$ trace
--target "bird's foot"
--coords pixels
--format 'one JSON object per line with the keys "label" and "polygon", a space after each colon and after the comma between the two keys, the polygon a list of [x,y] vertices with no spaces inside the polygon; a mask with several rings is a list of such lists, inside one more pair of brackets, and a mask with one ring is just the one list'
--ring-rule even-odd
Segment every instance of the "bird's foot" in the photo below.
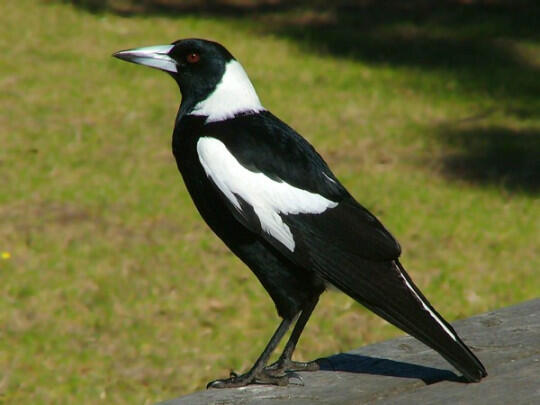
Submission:
{"label": "bird's foot", "polygon": [[220,379],[212,381],[207,384],[207,388],[226,388],[243,387],[252,384],[262,384],[282,386],[287,386],[289,383],[297,385],[303,385],[303,381],[301,377],[295,373],[279,373],[272,371],[272,373],[268,372],[264,369],[258,373],[249,372],[241,375],[231,372],[230,377],[226,379]]}
{"label": "bird's foot", "polygon": [[320,369],[319,365],[316,361],[304,362],[293,361],[289,359],[279,359],[278,361],[265,368],[264,370],[267,374],[274,375],[282,375],[288,372],[303,371],[316,371]]}

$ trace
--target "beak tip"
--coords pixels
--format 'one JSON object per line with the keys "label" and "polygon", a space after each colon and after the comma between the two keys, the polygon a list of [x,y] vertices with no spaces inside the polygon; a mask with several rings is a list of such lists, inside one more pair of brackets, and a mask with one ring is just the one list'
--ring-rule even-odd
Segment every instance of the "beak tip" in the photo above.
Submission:
{"label": "beak tip", "polygon": [[118,52],[114,52],[111,56],[116,58],[125,60],[125,51],[116,51]]}

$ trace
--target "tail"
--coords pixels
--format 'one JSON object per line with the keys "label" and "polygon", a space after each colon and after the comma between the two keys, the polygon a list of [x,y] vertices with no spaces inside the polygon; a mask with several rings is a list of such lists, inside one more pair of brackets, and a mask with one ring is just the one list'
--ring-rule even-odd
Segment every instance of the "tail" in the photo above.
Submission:
{"label": "tail", "polygon": [[318,267],[325,278],[341,290],[362,304],[375,313],[440,353],[446,360],[462,373],[469,382],[477,382],[487,375],[485,368],[479,360],[459,337],[451,325],[442,318],[415,285],[399,261],[380,263],[363,261],[358,259],[341,255],[343,265],[329,273],[327,265]]}
{"label": "tail", "polygon": [[400,305],[389,310],[378,306],[371,307],[368,303],[368,308],[438,352],[464,376],[470,382],[477,382],[487,375],[486,370],[481,362],[460,338],[451,325],[438,313],[415,285],[399,261],[395,260],[395,264],[400,277],[408,291],[409,299],[400,299]]}

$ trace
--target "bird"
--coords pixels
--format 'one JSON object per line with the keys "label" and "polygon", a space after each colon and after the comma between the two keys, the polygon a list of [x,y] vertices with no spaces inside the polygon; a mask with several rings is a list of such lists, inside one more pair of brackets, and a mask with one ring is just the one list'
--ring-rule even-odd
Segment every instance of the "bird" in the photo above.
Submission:
{"label": "bird", "polygon": [[[291,359],[298,341],[322,293],[330,288],[340,290],[373,312],[435,350],[462,374],[464,382],[478,382],[488,374],[482,363],[460,338],[452,326],[439,314],[412,280],[400,261],[401,245],[377,218],[357,201],[334,174],[321,156],[307,140],[263,106],[254,87],[240,62],[220,43],[200,38],[186,38],[164,45],[140,47],[117,52],[112,55],[122,60],[158,69],[170,75],[178,85],[182,98],[175,121],[172,139],[172,151],[186,187],[200,215],[211,229],[240,260],[251,269],[273,301],[281,321],[262,353],[247,372],[211,381],[207,388],[227,388],[258,384],[287,385],[297,372],[319,370],[318,361],[302,362]],[[278,360],[268,365],[270,356],[291,327],[292,331]]]}

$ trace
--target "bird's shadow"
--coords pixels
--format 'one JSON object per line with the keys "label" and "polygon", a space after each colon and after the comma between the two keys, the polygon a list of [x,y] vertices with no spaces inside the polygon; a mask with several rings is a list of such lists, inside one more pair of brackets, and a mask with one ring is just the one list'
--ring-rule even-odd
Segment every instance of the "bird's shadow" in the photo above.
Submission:
{"label": "bird's shadow", "polygon": [[442,381],[465,382],[464,378],[457,375],[451,371],[399,361],[354,354],[341,353],[316,360],[321,370],[326,371],[340,371],[344,372],[388,376],[423,380],[426,385],[437,383]]}

